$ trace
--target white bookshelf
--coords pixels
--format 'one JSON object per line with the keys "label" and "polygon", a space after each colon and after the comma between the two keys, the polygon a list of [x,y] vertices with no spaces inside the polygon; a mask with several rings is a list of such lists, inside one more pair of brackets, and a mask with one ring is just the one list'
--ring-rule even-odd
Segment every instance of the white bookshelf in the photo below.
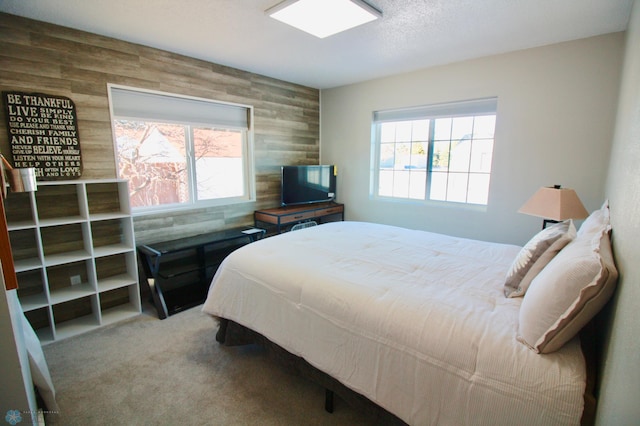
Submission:
{"label": "white bookshelf", "polygon": [[133,225],[126,180],[86,180],[38,182],[38,191],[30,193],[9,193],[5,201],[6,215],[19,288],[18,295],[22,308],[43,344],[72,336],[137,315],[141,312]]}

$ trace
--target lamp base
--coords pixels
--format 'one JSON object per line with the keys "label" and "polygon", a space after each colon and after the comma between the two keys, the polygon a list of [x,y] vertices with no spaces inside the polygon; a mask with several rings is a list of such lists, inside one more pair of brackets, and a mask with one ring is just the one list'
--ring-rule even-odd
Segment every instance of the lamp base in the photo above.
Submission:
{"label": "lamp base", "polygon": [[544,219],[542,229],[544,229],[546,228],[548,224],[552,224],[559,223],[560,221],[549,219]]}

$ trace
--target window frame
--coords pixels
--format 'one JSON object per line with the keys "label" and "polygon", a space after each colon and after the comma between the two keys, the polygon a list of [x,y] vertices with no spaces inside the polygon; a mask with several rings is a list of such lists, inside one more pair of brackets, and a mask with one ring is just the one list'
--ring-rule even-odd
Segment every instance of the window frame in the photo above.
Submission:
{"label": "window frame", "polygon": [[[120,177],[119,160],[115,127],[115,120],[124,120],[173,124],[185,126],[185,156],[188,182],[189,202],[157,205],[132,207],[132,216],[159,214],[172,212],[246,203],[256,201],[255,164],[254,155],[254,106],[173,93],[108,83],[107,88],[113,143],[116,176]],[[242,131],[242,150],[243,178],[244,195],[240,196],[197,200],[197,183],[195,149],[193,133],[195,129],[200,127],[221,130]],[[119,115],[115,115],[112,89],[142,94],[162,96],[182,100],[210,103],[213,107],[229,107],[246,109],[246,127],[203,121],[204,120],[192,121],[183,118],[172,120],[165,117],[156,118]]]}
{"label": "window frame", "polygon": [[[377,200],[393,202],[436,205],[443,205],[485,210],[488,206],[493,170],[493,160],[495,153],[495,129],[497,128],[497,97],[491,97],[463,101],[459,101],[413,107],[373,111],[372,115],[371,138],[370,198]],[[461,201],[434,199],[429,198],[433,169],[434,141],[434,120],[446,118],[475,117],[492,115],[496,117],[494,129],[491,167],[488,173],[489,181],[486,204]],[[427,153],[425,175],[425,192],[423,198],[413,198],[409,196],[380,195],[380,166],[382,143],[382,123],[407,121],[430,120],[427,144]],[[468,176],[472,173],[470,165],[464,173]],[[460,172],[447,170],[447,175]],[[466,197],[467,201],[469,195],[467,191]],[[416,142],[412,140],[407,143]]]}

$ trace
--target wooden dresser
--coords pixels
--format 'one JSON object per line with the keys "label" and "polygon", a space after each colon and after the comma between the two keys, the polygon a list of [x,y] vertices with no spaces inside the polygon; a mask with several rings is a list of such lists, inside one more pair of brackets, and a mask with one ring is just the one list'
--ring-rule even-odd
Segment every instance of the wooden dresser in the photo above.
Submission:
{"label": "wooden dresser", "polygon": [[287,232],[293,226],[299,223],[310,221],[314,221],[319,224],[328,222],[344,220],[344,205],[339,203],[331,202],[327,203],[309,204],[295,206],[290,206],[254,211],[254,220],[256,228],[263,228],[267,230],[267,235],[277,233]]}

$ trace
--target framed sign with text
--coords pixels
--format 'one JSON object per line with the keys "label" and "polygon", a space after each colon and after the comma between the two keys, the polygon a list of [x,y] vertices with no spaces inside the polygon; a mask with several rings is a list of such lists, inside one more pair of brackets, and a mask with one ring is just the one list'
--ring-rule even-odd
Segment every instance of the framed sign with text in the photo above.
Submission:
{"label": "framed sign with text", "polygon": [[82,163],[75,105],[71,99],[65,97],[36,93],[12,92],[6,91],[2,93],[6,113],[8,137],[11,147],[13,167],[18,168],[34,167],[38,180],[52,180],[71,179],[80,177],[82,173]]}

